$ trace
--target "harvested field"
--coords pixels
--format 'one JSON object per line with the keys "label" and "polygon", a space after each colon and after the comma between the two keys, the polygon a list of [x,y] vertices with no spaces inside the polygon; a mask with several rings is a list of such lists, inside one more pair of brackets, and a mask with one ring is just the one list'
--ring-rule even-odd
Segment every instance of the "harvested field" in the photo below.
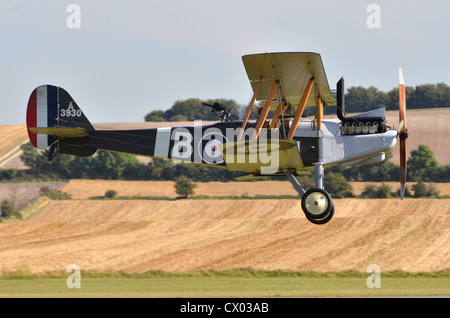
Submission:
{"label": "harvested field", "polygon": [[77,264],[83,270],[144,272],[149,270],[186,271],[201,269],[223,269],[240,268],[329,271],[356,270],[364,272],[369,264],[378,264],[382,270],[435,271],[450,267],[450,199],[406,199],[402,201],[394,199],[369,200],[347,199],[335,200],[336,214],[330,223],[320,226],[309,223],[302,214],[299,200],[224,200],[77,200],[61,201],[41,200],[24,212],[25,221],[10,221],[0,224],[0,268],[4,271],[28,269],[34,272],[64,271],[69,264]]}
{"label": "harvested field", "polygon": [[[71,194],[73,199],[87,199],[94,196],[103,196],[107,190],[113,190],[117,191],[119,196],[164,196],[174,198],[178,196],[175,191],[173,181],[132,181],[110,180],[70,180],[62,190]],[[298,195],[289,181],[258,181],[256,182],[214,182],[196,183],[197,187],[194,190],[196,195],[223,196],[239,196],[244,194],[249,196],[262,195]],[[370,182],[351,182],[355,195],[360,195],[367,184],[372,184],[379,187],[382,183]],[[450,183],[431,183],[436,190],[440,191],[440,195],[450,195]],[[394,191],[399,188],[399,182],[385,182]],[[414,183],[408,182],[406,186],[411,187]]]}
{"label": "harvested field", "polygon": [[27,130],[25,125],[6,125],[4,126],[0,126],[0,157],[1,157],[24,141],[28,139]]}
{"label": "harvested field", "polygon": [[[450,164],[450,158],[449,153],[450,145],[448,136],[450,135],[450,109],[437,109],[433,110],[407,110],[407,125],[409,136],[407,141],[408,153],[418,148],[419,144],[427,145],[433,152],[440,165],[445,165]],[[393,126],[398,127],[398,111],[388,111],[386,115],[387,124]],[[399,145],[398,142],[392,151],[393,155],[391,161],[395,164],[399,165]]]}
{"label": "harvested field", "polygon": [[[119,196],[164,196],[174,198],[178,196],[175,191],[174,185],[175,181],[132,181],[110,180],[70,180],[68,184],[62,190],[71,194],[73,199],[87,199],[93,196],[103,196],[107,190],[113,190],[117,191]],[[196,195],[223,196],[239,196],[243,194],[254,196],[259,194],[272,195],[283,195],[285,194],[296,195],[297,193],[288,181],[265,181],[263,182],[200,182],[194,183],[198,186],[194,190]]]}
{"label": "harvested field", "polygon": [[18,157],[21,154],[20,147],[21,144],[28,141],[28,137],[26,127],[25,125],[9,125],[5,126],[0,126],[0,167],[3,168],[25,168],[25,167]]}

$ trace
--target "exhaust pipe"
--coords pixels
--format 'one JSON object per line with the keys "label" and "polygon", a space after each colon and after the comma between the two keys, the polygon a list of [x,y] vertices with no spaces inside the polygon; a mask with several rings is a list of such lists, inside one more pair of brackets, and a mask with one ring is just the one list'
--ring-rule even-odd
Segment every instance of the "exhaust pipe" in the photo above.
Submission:
{"label": "exhaust pipe", "polygon": [[345,96],[344,79],[342,76],[341,78],[337,83],[337,103],[336,112],[339,119],[343,122],[348,122],[348,120],[345,116]]}
{"label": "exhaust pipe", "polygon": [[346,118],[345,107],[345,95],[344,78],[342,77],[337,83],[337,102],[336,113],[338,118],[344,123],[349,123],[372,122],[377,122],[379,126],[384,124],[385,118],[383,117],[360,117],[362,116],[356,117],[351,116]]}

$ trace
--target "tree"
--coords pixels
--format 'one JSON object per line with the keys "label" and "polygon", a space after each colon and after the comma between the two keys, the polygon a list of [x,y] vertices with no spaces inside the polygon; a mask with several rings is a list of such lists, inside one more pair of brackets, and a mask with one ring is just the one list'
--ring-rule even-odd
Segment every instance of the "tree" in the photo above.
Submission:
{"label": "tree", "polygon": [[338,198],[349,197],[353,196],[352,190],[353,191],[352,187],[341,173],[330,173],[325,175],[324,180],[324,186],[331,196]]}
{"label": "tree", "polygon": [[164,115],[164,111],[160,110],[156,110],[151,112],[144,117],[144,120],[150,122],[160,122],[167,121]]}
{"label": "tree", "polygon": [[450,86],[449,86],[444,83],[439,83],[437,84],[436,85],[437,103],[437,107],[449,107],[450,105]]}
{"label": "tree", "polygon": [[368,91],[366,88],[360,86],[356,87],[350,87],[345,97],[345,105],[347,113],[356,112],[362,112],[367,111],[371,109],[370,104],[374,101],[370,99]]}
{"label": "tree", "polygon": [[416,184],[412,186],[412,190],[414,191],[414,197],[426,197],[427,195],[427,189],[425,183],[421,180],[419,180]]}
{"label": "tree", "polygon": [[438,180],[433,180],[436,182],[450,182],[450,165],[447,165],[439,167],[438,178]]}
{"label": "tree", "polygon": [[391,198],[396,195],[396,194],[392,192],[392,190],[390,186],[384,183],[383,183],[377,188],[375,185],[371,184],[366,185],[363,191],[360,196],[363,198],[373,198],[371,199],[378,198]]}
{"label": "tree", "polygon": [[419,145],[418,149],[411,152],[411,156],[407,163],[409,175],[414,181],[418,181],[420,179],[423,181],[434,181],[439,171],[439,164],[435,157],[432,151],[427,146],[423,145]]}
{"label": "tree", "polygon": [[382,184],[376,191],[376,197],[379,198],[391,198],[392,196],[392,191],[390,186],[384,183],[382,183]]}
{"label": "tree", "polygon": [[439,196],[439,192],[435,189],[435,187],[431,184],[427,186],[422,180],[419,180],[416,184],[412,186],[412,188],[414,192],[414,197],[418,198],[423,197],[437,197]]}
{"label": "tree", "polygon": [[95,159],[95,173],[97,173],[99,178],[112,179],[120,179],[124,171],[127,167],[137,165],[138,161],[134,155],[112,152],[103,151],[99,151]]}
{"label": "tree", "polygon": [[110,189],[112,190],[107,190],[104,195],[105,198],[113,199],[117,197],[118,193],[116,190],[114,190]]}
{"label": "tree", "polygon": [[426,84],[418,86],[415,89],[414,96],[410,102],[415,108],[430,107],[438,107],[437,103],[438,97],[436,93],[436,90],[435,85],[431,84]]}
{"label": "tree", "polygon": [[28,167],[32,169],[36,168],[37,162],[39,159],[39,154],[37,150],[31,143],[32,142],[23,143],[20,147],[22,151],[22,153],[20,157],[23,163]]}
{"label": "tree", "polygon": [[376,198],[377,196],[377,191],[375,185],[367,184],[369,185],[366,185],[362,193],[361,192],[361,197],[364,198]]}
{"label": "tree", "polygon": [[[215,121],[219,119],[211,112],[211,108],[202,105],[202,100],[195,98],[191,98],[189,99],[176,101],[171,108],[165,111],[159,110],[152,111],[144,117],[145,121],[182,121],[205,120],[210,120]],[[227,110],[231,108],[231,113],[235,115],[239,115],[239,110],[241,106],[231,99],[211,99],[204,101],[208,104],[213,104],[217,102],[225,106]],[[252,114],[250,118],[253,119],[256,117],[256,109]]]}
{"label": "tree", "polygon": [[192,183],[191,180],[183,175],[182,175],[177,178],[176,177],[175,185],[176,193],[186,198],[190,195],[194,195],[194,189],[196,186],[196,184]]}
{"label": "tree", "polygon": [[0,216],[6,219],[12,216],[15,216],[20,218],[20,214],[15,210],[14,205],[9,202],[8,200],[4,199],[1,204],[0,208],[1,210],[1,214]]}

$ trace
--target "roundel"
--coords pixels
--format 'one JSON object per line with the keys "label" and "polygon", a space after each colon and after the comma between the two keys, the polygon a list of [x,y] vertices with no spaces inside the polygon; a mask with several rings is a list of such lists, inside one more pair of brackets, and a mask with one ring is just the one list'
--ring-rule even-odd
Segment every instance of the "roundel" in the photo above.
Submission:
{"label": "roundel", "polygon": [[228,142],[227,138],[220,132],[211,132],[204,135],[201,140],[198,147],[198,152],[203,161],[209,164],[219,164],[223,162],[223,157],[221,151],[219,147],[222,143]]}

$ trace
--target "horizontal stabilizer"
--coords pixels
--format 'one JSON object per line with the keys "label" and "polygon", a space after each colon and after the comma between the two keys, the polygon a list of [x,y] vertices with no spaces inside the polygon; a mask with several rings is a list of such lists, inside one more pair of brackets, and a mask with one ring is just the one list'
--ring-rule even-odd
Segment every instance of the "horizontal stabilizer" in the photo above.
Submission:
{"label": "horizontal stabilizer", "polygon": [[35,134],[50,135],[61,137],[70,138],[83,137],[87,137],[88,133],[84,129],[80,128],[60,128],[38,127],[29,127],[28,129],[33,133]]}

